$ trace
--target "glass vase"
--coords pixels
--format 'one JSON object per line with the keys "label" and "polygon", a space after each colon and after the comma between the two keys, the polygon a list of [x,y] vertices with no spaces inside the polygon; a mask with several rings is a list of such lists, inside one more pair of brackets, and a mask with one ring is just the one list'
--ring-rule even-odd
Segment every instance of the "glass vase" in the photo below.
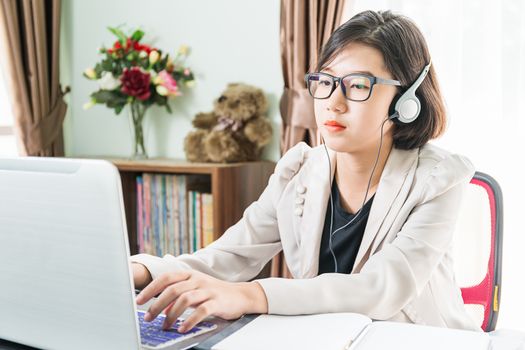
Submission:
{"label": "glass vase", "polygon": [[133,101],[130,105],[130,115],[133,128],[132,127],[133,152],[130,159],[134,159],[138,160],[143,159],[147,159],[148,157],[144,144],[144,128],[143,123],[144,117],[147,107],[141,103],[137,101]]}

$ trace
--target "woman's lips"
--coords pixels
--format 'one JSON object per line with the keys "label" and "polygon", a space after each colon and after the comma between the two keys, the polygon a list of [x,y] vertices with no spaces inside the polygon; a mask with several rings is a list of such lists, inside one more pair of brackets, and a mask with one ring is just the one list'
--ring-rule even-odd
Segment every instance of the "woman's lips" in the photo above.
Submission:
{"label": "woman's lips", "polygon": [[346,127],[339,123],[333,120],[329,120],[325,122],[324,125],[327,130],[332,132],[336,132],[344,130]]}

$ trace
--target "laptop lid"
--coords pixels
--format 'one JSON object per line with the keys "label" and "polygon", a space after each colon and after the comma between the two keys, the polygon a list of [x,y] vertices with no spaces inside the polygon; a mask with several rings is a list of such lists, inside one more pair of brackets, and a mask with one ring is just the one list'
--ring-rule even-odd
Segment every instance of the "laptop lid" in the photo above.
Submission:
{"label": "laptop lid", "polygon": [[0,338],[37,347],[59,349],[138,349],[140,345],[135,303],[132,288],[132,278],[128,263],[129,249],[119,174],[115,166],[106,161],[27,157],[0,160]]}

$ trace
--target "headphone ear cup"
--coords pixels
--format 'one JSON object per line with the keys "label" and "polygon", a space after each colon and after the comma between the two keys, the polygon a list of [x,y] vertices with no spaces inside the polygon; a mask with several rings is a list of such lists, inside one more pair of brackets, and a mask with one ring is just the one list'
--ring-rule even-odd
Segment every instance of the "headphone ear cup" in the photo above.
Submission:
{"label": "headphone ear cup", "polygon": [[401,124],[401,122],[399,120],[399,114],[396,110],[395,108],[396,104],[399,100],[402,95],[403,94],[397,93],[394,97],[389,107],[388,116],[389,114],[389,119],[393,121],[396,124]]}

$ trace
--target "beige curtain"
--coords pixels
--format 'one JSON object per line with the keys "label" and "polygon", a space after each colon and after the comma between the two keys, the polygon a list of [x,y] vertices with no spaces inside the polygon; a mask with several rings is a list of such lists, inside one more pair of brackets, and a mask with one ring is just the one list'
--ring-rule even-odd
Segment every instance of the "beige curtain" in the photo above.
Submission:
{"label": "beige curtain", "polygon": [[[281,13],[280,34],[281,50],[284,84],[284,91],[280,101],[280,109],[282,120],[281,153],[282,154],[299,142],[304,141],[313,146],[318,144],[317,130],[313,108],[313,100],[309,95],[304,82],[304,75],[315,65],[319,51],[339,24],[343,12],[344,0],[281,0]],[[273,259],[271,272],[272,276],[291,277],[283,257],[281,253],[280,254]]]}
{"label": "beige curtain", "polygon": [[62,126],[67,107],[63,99],[63,94],[59,82],[59,50],[60,28],[60,12],[61,0],[0,0],[0,49],[2,56],[0,63],[3,65],[14,116],[14,129],[17,136],[20,155],[41,156],[64,156],[64,150]]}

